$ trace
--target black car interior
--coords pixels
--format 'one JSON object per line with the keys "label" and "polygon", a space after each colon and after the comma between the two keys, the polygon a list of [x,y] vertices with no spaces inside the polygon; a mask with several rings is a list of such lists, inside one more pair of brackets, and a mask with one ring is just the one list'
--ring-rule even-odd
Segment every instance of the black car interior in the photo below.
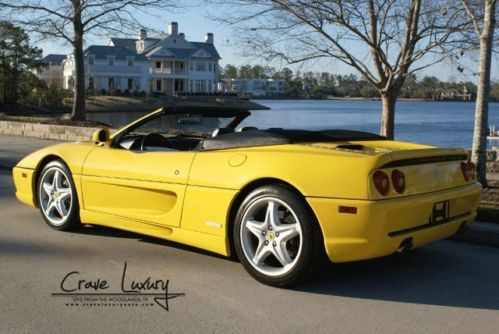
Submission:
{"label": "black car interior", "polygon": [[271,128],[264,130],[260,130],[255,127],[242,127],[236,130],[236,126],[244,119],[250,115],[249,111],[245,110],[230,109],[224,110],[215,109],[215,110],[204,108],[181,113],[187,117],[192,114],[208,117],[233,117],[232,121],[226,126],[215,129],[210,135],[196,134],[170,134],[154,132],[148,133],[137,133],[133,131],[151,119],[163,115],[172,115],[165,112],[154,115],[115,137],[111,147],[137,151],[205,151],[247,147],[265,146],[298,143],[375,140],[385,140],[386,138],[375,134],[363,132],[346,130],[322,130],[318,131],[300,130],[291,130],[280,128]]}

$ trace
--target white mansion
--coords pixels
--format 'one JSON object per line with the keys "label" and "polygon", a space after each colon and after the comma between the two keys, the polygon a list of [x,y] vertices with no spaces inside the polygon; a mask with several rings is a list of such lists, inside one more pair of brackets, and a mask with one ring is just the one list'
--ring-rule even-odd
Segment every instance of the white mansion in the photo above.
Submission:
{"label": "white mansion", "polygon": [[[174,95],[178,93],[214,93],[217,88],[219,65],[220,57],[214,45],[212,33],[207,33],[204,42],[191,42],[186,40],[184,34],[178,32],[178,25],[175,21],[168,24],[168,33],[157,38],[148,38],[146,30],[141,29],[137,39],[119,38],[111,38],[107,46],[93,45],[85,49],[85,85],[88,89],[101,90],[117,90],[134,92],[162,93],[168,95]],[[74,82],[75,65],[73,56],[69,55],[63,62],[63,88],[71,89]]]}

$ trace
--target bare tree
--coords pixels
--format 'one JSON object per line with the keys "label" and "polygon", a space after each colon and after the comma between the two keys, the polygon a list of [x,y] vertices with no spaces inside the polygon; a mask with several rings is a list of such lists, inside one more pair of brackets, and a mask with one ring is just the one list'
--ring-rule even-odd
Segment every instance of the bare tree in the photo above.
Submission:
{"label": "bare tree", "polygon": [[487,188],[486,169],[488,118],[488,107],[490,91],[491,60],[492,56],[494,36],[494,31],[496,28],[496,0],[461,0],[462,4],[472,21],[473,26],[473,30],[479,40],[480,50],[478,74],[477,95],[475,109],[475,116],[474,131],[472,149],[472,161],[476,164],[478,179],[482,186]]}
{"label": "bare tree", "polygon": [[325,58],[334,59],[351,67],[357,71],[377,89],[382,100],[381,134],[393,140],[394,134],[395,105],[404,80],[410,74],[439,62],[457,50],[458,34],[466,24],[463,20],[463,11],[450,0],[334,0],[314,1],[292,0],[229,0],[221,2],[230,8],[216,19],[234,26],[247,54],[269,60],[280,59],[290,63],[296,63]]}
{"label": "bare tree", "polygon": [[174,0],[0,0],[0,9],[6,10],[4,14],[10,17],[11,22],[23,27],[26,31],[50,38],[61,39],[70,44],[73,48],[75,63],[75,79],[74,100],[72,114],[72,120],[85,120],[84,57],[84,52],[83,48],[85,36],[89,34],[98,34],[104,32],[125,33],[142,25],[134,19],[134,12],[147,9],[170,9],[178,6]]}

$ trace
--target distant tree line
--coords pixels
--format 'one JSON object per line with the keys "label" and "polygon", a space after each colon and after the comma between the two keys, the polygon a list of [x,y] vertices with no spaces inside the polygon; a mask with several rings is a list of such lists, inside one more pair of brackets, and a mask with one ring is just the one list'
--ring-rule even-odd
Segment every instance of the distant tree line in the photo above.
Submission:
{"label": "distant tree line", "polygon": [[[236,66],[229,64],[220,70],[221,79],[284,79],[284,96],[309,98],[346,97],[380,98],[378,90],[373,87],[370,82],[354,74],[343,75],[326,72],[300,71],[294,72],[288,68],[278,70],[272,66],[248,65]],[[425,76],[419,80],[415,74],[410,74],[403,83],[399,97],[404,98],[438,100],[442,99],[442,93],[449,93],[453,91],[464,92],[464,87],[474,101],[477,89],[475,83],[468,81],[464,82],[442,81],[433,76]],[[492,100],[499,101],[499,82],[492,82],[490,96]]]}

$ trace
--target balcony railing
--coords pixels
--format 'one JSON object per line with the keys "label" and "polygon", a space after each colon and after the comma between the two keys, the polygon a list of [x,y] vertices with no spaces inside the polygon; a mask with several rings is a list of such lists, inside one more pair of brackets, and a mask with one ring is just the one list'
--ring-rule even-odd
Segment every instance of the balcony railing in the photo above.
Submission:
{"label": "balcony railing", "polygon": [[164,69],[158,68],[151,68],[151,73],[160,74],[169,74],[184,75],[188,73],[183,69],[175,69],[175,71],[172,70],[172,68],[162,68]]}
{"label": "balcony railing", "polygon": [[172,69],[170,68],[151,68],[152,73],[157,73],[170,74],[172,73]]}

